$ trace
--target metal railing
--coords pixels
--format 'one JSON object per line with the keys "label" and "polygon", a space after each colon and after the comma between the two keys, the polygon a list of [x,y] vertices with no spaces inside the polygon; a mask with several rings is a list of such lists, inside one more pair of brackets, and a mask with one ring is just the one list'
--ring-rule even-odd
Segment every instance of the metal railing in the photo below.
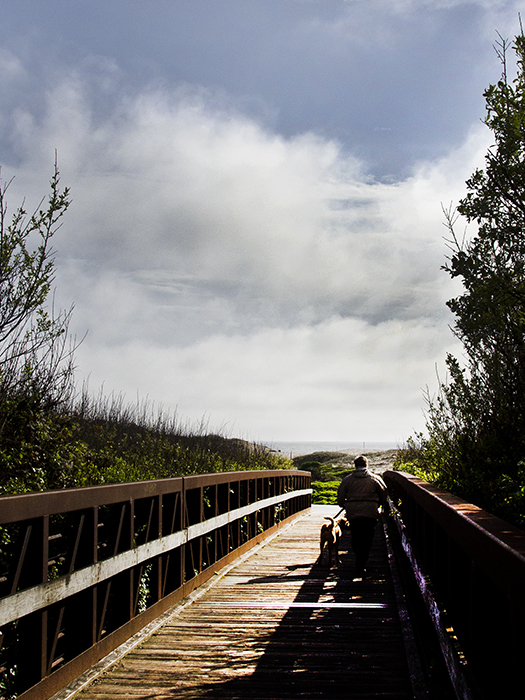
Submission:
{"label": "metal railing", "polygon": [[[409,558],[439,634],[450,642],[449,649],[453,649],[470,687],[462,689],[460,679],[455,677],[457,697],[479,697],[490,699],[515,697],[516,689],[522,685],[522,666],[525,655],[525,532],[441,489],[406,473],[387,471],[384,475],[390,495],[400,514],[399,524],[405,551]],[[445,661],[454,677],[454,660],[448,657]]]}
{"label": "metal railing", "polygon": [[0,662],[5,696],[15,691],[21,699],[46,699],[207,580],[224,566],[311,505],[310,473],[290,470],[223,473],[0,497]]}

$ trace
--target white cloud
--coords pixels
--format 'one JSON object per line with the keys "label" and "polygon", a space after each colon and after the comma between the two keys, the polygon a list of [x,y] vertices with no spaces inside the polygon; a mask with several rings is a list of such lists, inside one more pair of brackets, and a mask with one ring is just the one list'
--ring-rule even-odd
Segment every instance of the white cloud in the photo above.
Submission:
{"label": "white cloud", "polygon": [[23,80],[26,76],[26,72],[19,58],[5,49],[0,49],[0,88],[5,89],[12,86],[15,81]]}
{"label": "white cloud", "polygon": [[91,377],[93,387],[109,376],[105,389],[124,390],[129,397],[148,395],[166,406],[177,407],[180,415],[197,422],[206,414],[212,427],[223,426],[237,434],[259,440],[382,440],[401,441],[423,425],[422,392],[428,382],[435,379],[432,359],[444,355],[445,347],[450,346],[450,337],[441,328],[421,322],[387,322],[371,328],[363,321],[333,317],[315,326],[299,325],[293,328],[266,328],[247,335],[213,335],[185,348],[176,347],[164,348],[149,345],[145,339],[127,343],[116,352],[102,346],[79,351],[82,360],[96,368]]}
{"label": "white cloud", "polygon": [[235,432],[257,439],[297,439],[398,440],[422,426],[422,387],[434,381],[434,366],[452,343],[444,302],[454,289],[440,267],[445,252],[440,204],[463,196],[463,181],[481,161],[489,139],[482,127],[475,128],[462,148],[437,163],[419,165],[409,180],[389,185],[366,180],[357,161],[344,155],[337,144],[308,134],[287,140],[239,113],[211,107],[204,92],[186,89],[170,94],[154,90],[133,99],[125,97],[104,120],[94,113],[81,79],[69,79],[50,92],[45,116],[36,121],[29,112],[19,115],[14,137],[24,157],[16,180],[19,191],[40,192],[56,147],[64,182],[71,186],[74,203],[56,243],[59,254],[59,298],[65,306],[75,301],[74,329],[80,337],[87,327],[90,333],[77,353],[81,375],[91,375],[91,383],[135,397],[135,392],[178,409],[180,414],[196,421],[206,413],[214,425],[228,424]]}

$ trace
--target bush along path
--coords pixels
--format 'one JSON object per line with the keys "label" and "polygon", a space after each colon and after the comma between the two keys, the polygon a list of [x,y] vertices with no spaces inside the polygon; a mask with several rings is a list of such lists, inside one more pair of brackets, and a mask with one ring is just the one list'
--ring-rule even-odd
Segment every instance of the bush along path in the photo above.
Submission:
{"label": "bush along path", "polygon": [[354,470],[354,458],[360,454],[366,456],[371,471],[380,474],[386,470],[392,469],[398,453],[396,449],[386,451],[357,453],[343,452],[317,452],[296,457],[292,460],[294,468],[309,471],[312,475],[312,487],[313,491],[312,502],[318,504],[337,504],[337,490],[342,478]]}

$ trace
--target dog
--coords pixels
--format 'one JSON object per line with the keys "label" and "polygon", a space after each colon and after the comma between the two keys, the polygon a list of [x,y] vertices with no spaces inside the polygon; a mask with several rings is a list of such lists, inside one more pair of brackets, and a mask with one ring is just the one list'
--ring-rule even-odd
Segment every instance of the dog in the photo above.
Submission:
{"label": "dog", "polygon": [[331,567],[334,562],[339,566],[339,540],[342,534],[340,523],[342,521],[336,521],[334,518],[325,516],[325,519],[329,521],[329,522],[322,525],[320,535],[320,554],[319,561],[322,562],[325,545],[328,552],[328,565]]}

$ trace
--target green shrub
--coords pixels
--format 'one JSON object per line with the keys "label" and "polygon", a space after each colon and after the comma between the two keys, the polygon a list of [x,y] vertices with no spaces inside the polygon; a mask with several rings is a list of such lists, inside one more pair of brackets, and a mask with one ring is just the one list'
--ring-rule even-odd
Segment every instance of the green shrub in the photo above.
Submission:
{"label": "green shrub", "polygon": [[49,414],[41,411],[29,417],[21,412],[18,432],[12,436],[9,443],[0,444],[0,493],[21,493],[29,491],[147,480],[214,472],[267,469],[284,469],[293,467],[291,462],[262,446],[217,435],[185,433],[182,429],[162,430],[157,426],[147,427],[139,421],[97,420],[66,414]]}
{"label": "green shrub", "polygon": [[316,481],[312,483],[313,492],[312,497],[312,503],[317,504],[324,504],[337,505],[337,492],[340,481],[322,482]]}
{"label": "green shrub", "polygon": [[406,447],[400,450],[394,466],[395,470],[407,472],[436,485],[521,528],[525,528],[525,461],[519,463],[517,472],[510,473],[500,466],[485,464],[483,471],[475,468],[467,469],[464,464],[456,464],[454,452],[447,453],[443,446],[438,446],[433,438],[423,438],[420,434],[417,441],[410,439]]}

